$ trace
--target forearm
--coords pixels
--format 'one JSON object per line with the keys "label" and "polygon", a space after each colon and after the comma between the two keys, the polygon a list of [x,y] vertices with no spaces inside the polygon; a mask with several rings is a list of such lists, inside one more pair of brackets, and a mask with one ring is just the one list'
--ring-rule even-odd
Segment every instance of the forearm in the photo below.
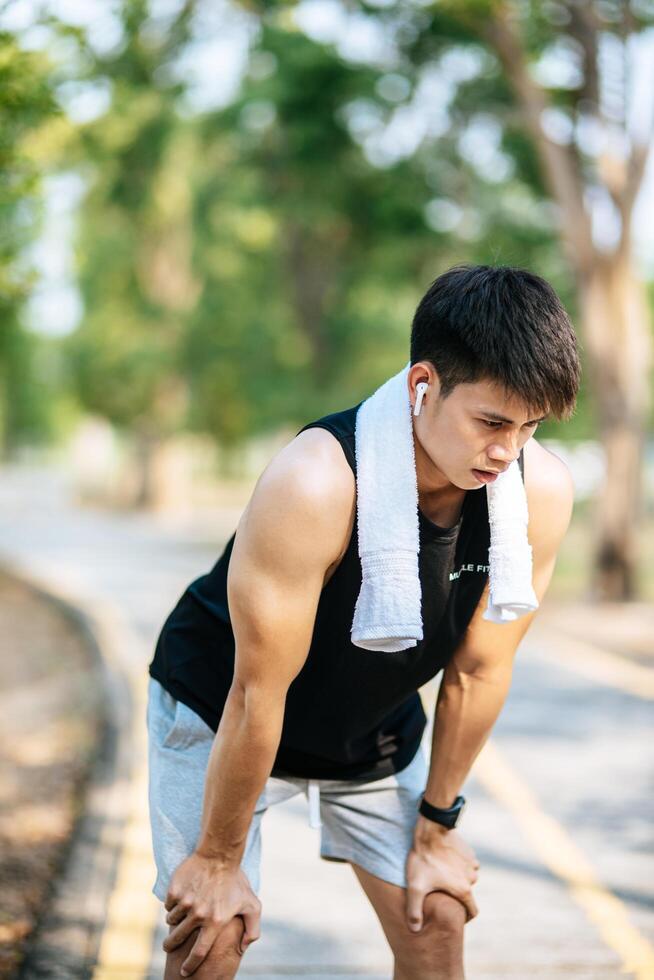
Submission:
{"label": "forearm", "polygon": [[429,773],[424,795],[428,802],[437,807],[450,807],[459,793],[475,759],[485,743],[506,699],[511,683],[511,666],[480,674],[466,674],[458,670],[452,661],[445,670],[436,706]]}
{"label": "forearm", "polygon": [[269,692],[246,690],[235,683],[230,690],[209,759],[205,784],[201,832],[196,851],[200,854],[213,858],[228,869],[236,869],[240,865],[255,805],[273,766],[281,735],[284,712],[284,699],[271,697]]}

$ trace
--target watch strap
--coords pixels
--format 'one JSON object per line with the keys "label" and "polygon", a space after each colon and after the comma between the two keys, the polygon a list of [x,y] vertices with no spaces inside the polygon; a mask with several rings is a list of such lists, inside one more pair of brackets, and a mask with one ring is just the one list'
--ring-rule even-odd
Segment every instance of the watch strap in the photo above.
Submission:
{"label": "watch strap", "polygon": [[428,819],[451,829],[455,826],[462,811],[465,805],[465,799],[462,795],[458,795],[452,805],[447,808],[442,808],[436,807],[428,803],[423,797],[420,804],[419,809],[420,814]]}

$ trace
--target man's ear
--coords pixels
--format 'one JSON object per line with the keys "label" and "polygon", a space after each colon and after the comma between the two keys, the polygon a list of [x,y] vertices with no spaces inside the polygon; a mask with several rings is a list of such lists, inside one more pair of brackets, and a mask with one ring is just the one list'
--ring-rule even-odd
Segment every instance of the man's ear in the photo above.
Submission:
{"label": "man's ear", "polygon": [[415,366],[419,365],[423,369],[424,373],[428,375],[429,391],[431,398],[435,400],[440,396],[441,384],[440,377],[435,365],[430,360],[424,360],[417,363]]}

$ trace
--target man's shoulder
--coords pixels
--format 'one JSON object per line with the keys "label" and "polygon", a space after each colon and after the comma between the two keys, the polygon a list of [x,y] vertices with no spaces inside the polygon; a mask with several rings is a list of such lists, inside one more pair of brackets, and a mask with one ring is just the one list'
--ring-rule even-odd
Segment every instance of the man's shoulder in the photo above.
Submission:
{"label": "man's shoulder", "polygon": [[260,476],[246,510],[246,514],[255,512],[269,519],[276,516],[278,521],[282,518],[287,532],[305,537],[309,529],[316,543],[318,538],[329,539],[331,547],[340,552],[341,542],[351,530],[356,499],[355,478],[337,438],[325,429],[311,428],[299,433],[273,456]]}
{"label": "man's shoulder", "polygon": [[532,437],[524,446],[524,477],[529,513],[530,535],[537,545],[542,541],[546,541],[557,549],[569,525],[574,501],[574,484],[570,470],[562,458]]}
{"label": "man's shoulder", "polygon": [[278,464],[279,468],[287,468],[289,473],[296,474],[300,471],[304,476],[303,483],[308,491],[316,494],[318,498],[337,503],[351,503],[355,493],[355,478],[353,470],[348,461],[345,449],[338,438],[328,429],[316,426],[303,430],[287,445],[279,455]]}
{"label": "man's shoulder", "polygon": [[567,465],[563,459],[542,443],[533,437],[524,445],[524,459],[525,487],[528,494],[542,495],[546,493],[560,494],[564,497],[574,493],[574,486],[571,473]]}

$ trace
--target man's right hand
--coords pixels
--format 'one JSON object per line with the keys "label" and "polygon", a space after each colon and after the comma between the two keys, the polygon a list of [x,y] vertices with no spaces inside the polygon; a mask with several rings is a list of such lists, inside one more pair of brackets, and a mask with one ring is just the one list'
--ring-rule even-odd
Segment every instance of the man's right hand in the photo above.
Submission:
{"label": "man's right hand", "polygon": [[478,909],[471,889],[478,877],[479,863],[473,850],[454,829],[447,829],[419,815],[417,819],[413,844],[406,861],[407,893],[406,913],[409,928],[416,933],[423,927],[423,904],[426,895],[433,891],[443,891],[453,896],[465,906],[468,922],[478,914]]}
{"label": "man's right hand", "polygon": [[191,975],[205,959],[223,928],[238,914],[243,918],[245,928],[241,941],[241,953],[260,936],[261,903],[251,888],[247,877],[241,868],[227,870],[215,859],[206,857],[195,852],[178,866],[172,877],[165,902],[167,924],[176,926],[162,943],[164,951],[169,953],[185,942],[194,930],[200,928],[195,944],[181,968],[182,976]]}

